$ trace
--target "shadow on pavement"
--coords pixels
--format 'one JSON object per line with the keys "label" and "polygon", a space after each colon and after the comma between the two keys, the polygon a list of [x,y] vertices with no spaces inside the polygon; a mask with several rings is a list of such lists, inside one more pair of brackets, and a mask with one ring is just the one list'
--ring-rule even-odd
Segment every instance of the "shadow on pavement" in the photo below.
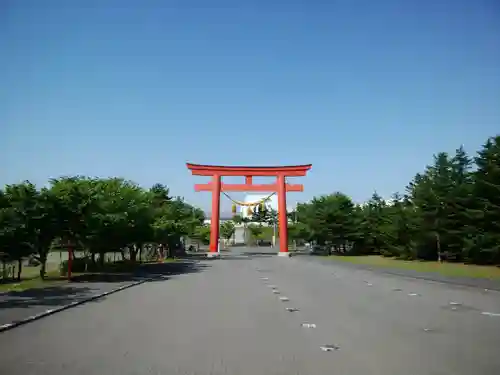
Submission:
{"label": "shadow on pavement", "polygon": [[56,306],[65,305],[91,296],[95,294],[96,290],[90,287],[74,287],[69,284],[61,286],[52,286],[44,288],[40,288],[23,291],[11,291],[0,296],[0,311],[4,309],[29,308],[36,306]]}
{"label": "shadow on pavement", "polygon": [[89,273],[75,276],[71,278],[71,282],[125,282],[129,281],[131,282],[154,278],[158,280],[164,280],[166,276],[198,272],[209,266],[191,261],[178,261],[180,262],[166,263],[147,263],[139,265],[138,268],[130,272],[103,272]]}
{"label": "shadow on pavement", "polygon": [[[0,319],[6,309],[21,309],[45,306],[59,306],[82,300],[114,289],[121,286],[146,279],[150,282],[162,281],[167,279],[171,276],[182,274],[199,272],[210,266],[194,262],[180,262],[176,263],[166,263],[142,264],[136,272],[115,274],[111,273],[100,273],[80,275],[73,277],[69,283],[38,288],[31,289],[23,291],[12,291],[0,294]],[[18,319],[14,315],[12,320]]]}

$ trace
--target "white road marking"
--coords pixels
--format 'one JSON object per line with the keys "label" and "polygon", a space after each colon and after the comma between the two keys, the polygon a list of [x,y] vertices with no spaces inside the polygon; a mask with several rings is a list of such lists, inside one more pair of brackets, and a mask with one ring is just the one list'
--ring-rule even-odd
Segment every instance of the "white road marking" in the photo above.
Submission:
{"label": "white road marking", "polygon": [[482,312],[481,314],[483,315],[495,317],[500,317],[500,313],[486,312]]}
{"label": "white road marking", "polygon": [[325,345],[320,347],[322,351],[328,352],[332,351],[340,349],[339,348],[339,347],[335,345]]}

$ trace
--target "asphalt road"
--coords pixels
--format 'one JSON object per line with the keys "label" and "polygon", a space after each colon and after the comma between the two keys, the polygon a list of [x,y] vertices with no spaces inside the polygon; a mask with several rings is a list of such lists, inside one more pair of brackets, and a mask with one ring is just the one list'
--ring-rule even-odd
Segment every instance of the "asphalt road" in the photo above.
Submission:
{"label": "asphalt road", "polygon": [[[241,252],[225,259],[202,262],[199,271],[174,276],[168,280],[144,284],[110,296],[100,301],[74,308],[0,334],[0,371],[1,375],[64,374],[131,374],[292,375],[357,374],[368,375],[475,375],[500,373],[500,293],[400,277],[337,265],[325,265],[295,257],[290,259],[259,255],[247,257]],[[321,346],[332,345],[332,351],[324,351]],[[287,307],[300,309],[292,312],[286,311]],[[281,301],[279,297],[287,297],[289,301]],[[303,327],[305,322],[316,326]]]}

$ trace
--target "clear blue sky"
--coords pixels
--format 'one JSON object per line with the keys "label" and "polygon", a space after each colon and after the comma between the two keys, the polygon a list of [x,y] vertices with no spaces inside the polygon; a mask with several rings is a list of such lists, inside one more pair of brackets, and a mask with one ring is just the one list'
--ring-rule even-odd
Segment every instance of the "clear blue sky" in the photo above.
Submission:
{"label": "clear blue sky", "polygon": [[496,0],[357,0],[235,1],[59,0],[2,1],[0,5],[0,159],[0,185],[27,179],[42,185],[51,177],[72,174],[124,176],[146,186],[159,182],[169,185],[173,193],[207,209],[211,195],[193,192],[193,184],[204,179],[190,176],[184,162],[223,164],[314,164],[310,174],[302,180],[306,192],[289,194],[289,203],[306,200],[315,195],[341,190],[361,202],[376,190],[385,197],[402,190],[409,180],[431,162],[433,152],[452,151],[461,144],[474,153],[487,137],[500,132],[500,3]]}

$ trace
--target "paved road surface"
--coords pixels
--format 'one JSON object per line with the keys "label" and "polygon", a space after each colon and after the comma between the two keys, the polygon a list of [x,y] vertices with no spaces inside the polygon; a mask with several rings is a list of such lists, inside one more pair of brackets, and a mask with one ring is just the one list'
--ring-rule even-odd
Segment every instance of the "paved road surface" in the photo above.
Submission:
{"label": "paved road surface", "polygon": [[[234,258],[206,261],[198,272],[174,276],[169,280],[141,285],[110,296],[102,301],[81,306],[0,334],[0,372],[5,375],[62,374],[149,374],[306,375],[343,374],[382,375],[475,375],[500,373],[500,316],[483,315],[482,312],[500,313],[500,293],[386,275],[337,265],[331,266],[296,258],[288,259],[260,256]],[[334,345],[339,349],[321,351],[322,345]],[[316,328],[301,327],[302,322],[315,324]],[[295,307],[300,311],[288,312],[285,307]],[[274,294],[270,285],[275,285],[280,294]],[[279,301],[284,296],[289,298],[288,302]]]}
{"label": "paved road surface", "polygon": [[78,283],[17,292],[15,291],[0,293],[0,325],[11,323],[15,321],[20,321],[32,316],[76,302],[116,289],[122,286],[130,284],[134,280],[126,280],[128,281],[116,282]]}

